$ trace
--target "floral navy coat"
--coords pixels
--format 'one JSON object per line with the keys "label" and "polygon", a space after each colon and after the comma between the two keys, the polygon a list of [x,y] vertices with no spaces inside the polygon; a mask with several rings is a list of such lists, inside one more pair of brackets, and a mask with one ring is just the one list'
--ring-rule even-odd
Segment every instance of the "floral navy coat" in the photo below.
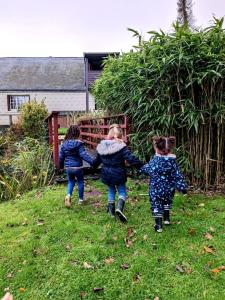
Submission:
{"label": "floral navy coat", "polygon": [[174,197],[175,189],[185,194],[187,191],[187,185],[184,179],[184,177],[179,168],[176,161],[176,156],[172,154],[168,155],[162,155],[156,154],[150,161],[141,168],[141,172],[142,172],[150,176],[149,190],[149,194],[153,215],[160,216],[162,215],[164,209],[170,209],[172,205],[173,195]]}

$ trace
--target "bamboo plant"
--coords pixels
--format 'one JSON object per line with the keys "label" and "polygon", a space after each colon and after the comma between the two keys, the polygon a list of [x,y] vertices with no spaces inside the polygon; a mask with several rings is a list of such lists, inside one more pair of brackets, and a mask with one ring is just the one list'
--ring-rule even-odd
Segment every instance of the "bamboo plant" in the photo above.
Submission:
{"label": "bamboo plant", "polygon": [[150,36],[149,40],[139,42],[134,51],[124,53],[119,57],[110,57],[105,61],[103,74],[96,82],[93,88],[93,93],[97,103],[97,107],[108,111],[112,114],[117,113],[125,113],[129,118],[132,125],[132,132],[130,139],[133,149],[144,159],[148,159],[152,152],[151,137],[156,134],[172,134],[177,136],[177,151],[178,159],[193,184],[206,189],[212,186],[222,186],[225,173],[225,131],[224,127],[225,121],[225,87],[224,83],[225,71],[225,33],[223,27],[223,19],[214,19],[213,26],[197,31],[192,31],[176,23],[172,33],[149,31]]}

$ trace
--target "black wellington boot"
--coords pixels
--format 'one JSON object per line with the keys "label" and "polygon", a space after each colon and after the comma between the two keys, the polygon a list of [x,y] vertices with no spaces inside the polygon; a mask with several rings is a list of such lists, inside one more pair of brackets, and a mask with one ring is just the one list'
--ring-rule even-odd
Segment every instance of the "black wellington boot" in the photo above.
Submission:
{"label": "black wellington boot", "polygon": [[107,211],[111,217],[115,217],[115,203],[114,202],[110,202],[109,204],[108,202],[108,207]]}
{"label": "black wellington boot", "polygon": [[161,231],[162,233],[162,217],[158,217],[156,218],[155,219],[155,226],[154,227],[156,232],[160,233]]}
{"label": "black wellington boot", "polygon": [[126,216],[123,214],[123,210],[124,208],[125,202],[123,198],[119,198],[117,205],[116,211],[116,215],[118,216],[121,222],[125,223],[127,220]]}
{"label": "black wellington boot", "polygon": [[164,210],[163,216],[164,220],[164,224],[166,225],[170,225],[171,224],[170,221],[170,211],[168,210]]}

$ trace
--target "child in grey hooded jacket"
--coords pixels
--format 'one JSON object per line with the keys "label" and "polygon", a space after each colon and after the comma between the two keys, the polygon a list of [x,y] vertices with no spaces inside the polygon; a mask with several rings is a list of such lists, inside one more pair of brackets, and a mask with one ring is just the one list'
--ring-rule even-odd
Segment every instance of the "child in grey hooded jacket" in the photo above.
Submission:
{"label": "child in grey hooded jacket", "polygon": [[[123,212],[126,198],[126,187],[127,175],[125,161],[126,161],[131,165],[135,166],[139,168],[143,165],[141,161],[132,154],[129,150],[127,146],[122,139],[123,134],[122,129],[118,124],[114,124],[110,126],[108,134],[107,139],[101,141],[97,148],[97,158],[93,165],[97,166],[102,163],[101,174],[101,178],[102,182],[108,186],[108,211],[111,216],[117,215],[122,222],[126,222],[127,219]],[[115,196],[117,191],[118,193],[118,201],[116,211],[115,210]]]}

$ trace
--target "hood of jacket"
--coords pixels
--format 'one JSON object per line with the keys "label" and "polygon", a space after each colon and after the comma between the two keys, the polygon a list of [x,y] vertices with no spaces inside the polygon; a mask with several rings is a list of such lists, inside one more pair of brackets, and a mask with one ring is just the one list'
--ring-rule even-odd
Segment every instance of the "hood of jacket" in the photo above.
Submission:
{"label": "hood of jacket", "polygon": [[99,145],[98,145],[96,149],[99,154],[102,155],[110,155],[118,152],[123,149],[127,145],[123,142],[122,142],[115,140],[102,140]]}
{"label": "hood of jacket", "polygon": [[69,139],[70,140],[65,140],[63,144],[63,146],[65,150],[69,150],[70,151],[80,147],[81,144],[82,146],[83,142],[79,140],[75,140]]}
{"label": "hood of jacket", "polygon": [[151,160],[152,170],[154,172],[156,172],[160,174],[170,174],[172,169],[174,169],[174,164],[176,164],[176,156],[174,155],[155,155],[153,158],[152,162]]}

